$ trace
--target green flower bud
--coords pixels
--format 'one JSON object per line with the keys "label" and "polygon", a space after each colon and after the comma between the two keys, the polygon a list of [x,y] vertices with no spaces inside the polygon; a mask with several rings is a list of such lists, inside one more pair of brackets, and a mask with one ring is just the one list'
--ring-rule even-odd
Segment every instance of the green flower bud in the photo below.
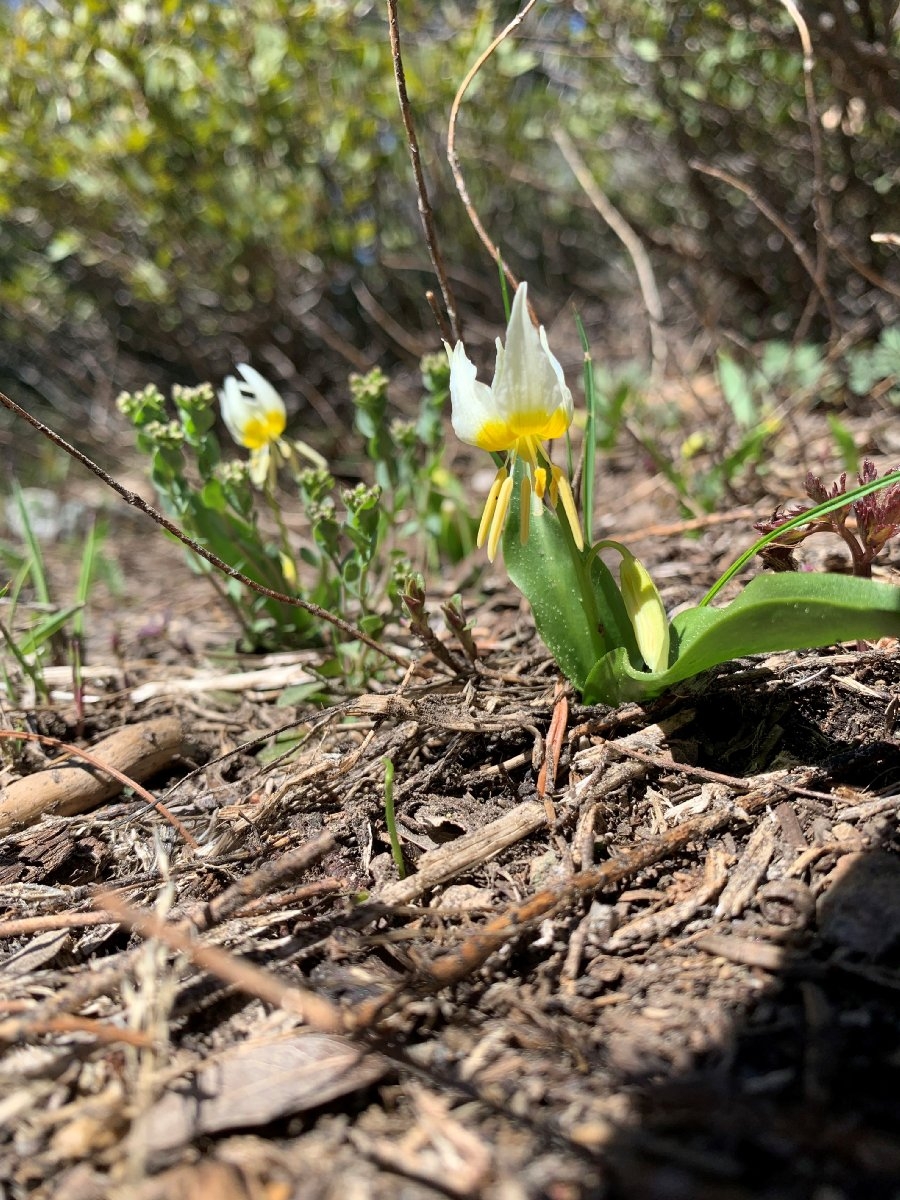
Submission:
{"label": "green flower bud", "polygon": [[630,553],[624,553],[620,567],[620,588],[625,608],[633,626],[639,650],[649,670],[654,673],[662,672],[668,667],[670,634],[667,616],[658,590],[645,566]]}

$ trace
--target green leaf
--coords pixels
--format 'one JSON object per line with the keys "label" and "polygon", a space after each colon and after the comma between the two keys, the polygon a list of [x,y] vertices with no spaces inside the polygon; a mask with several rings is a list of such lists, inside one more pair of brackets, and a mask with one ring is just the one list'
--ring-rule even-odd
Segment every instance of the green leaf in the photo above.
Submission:
{"label": "green leaf", "polygon": [[658,695],[668,687],[719,664],[749,654],[819,647],[848,640],[900,636],[900,587],[838,574],[783,574],[756,576],[733,602],[723,608],[697,607],[678,614],[672,622],[675,659],[667,671],[653,675],[633,669],[624,650],[614,650],[594,666],[583,690],[585,702],[614,704]]}
{"label": "green leaf", "polygon": [[569,532],[552,510],[545,508],[539,516],[532,516],[528,540],[524,547],[520,540],[519,482],[524,468],[520,462],[516,468],[516,483],[502,544],[506,568],[512,582],[530,602],[538,632],[562,671],[580,691],[583,687],[594,665],[614,645],[626,646],[636,661],[640,661],[632,628],[618,589],[609,570],[596,555],[587,567],[587,553],[576,548]]}
{"label": "green leaf", "polygon": [[723,395],[737,423],[744,429],[751,427],[757,419],[757,406],[750,377],[746,371],[732,358],[725,351],[718,354],[718,369],[719,381]]}
{"label": "green leaf", "polygon": [[19,650],[24,655],[32,654],[61,629],[84,607],[80,604],[74,604],[48,615],[32,628],[19,642]]}

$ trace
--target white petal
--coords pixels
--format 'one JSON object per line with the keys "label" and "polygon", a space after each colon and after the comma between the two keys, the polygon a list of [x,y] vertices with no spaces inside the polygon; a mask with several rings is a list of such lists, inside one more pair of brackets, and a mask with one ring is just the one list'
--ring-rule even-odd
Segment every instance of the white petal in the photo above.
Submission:
{"label": "white petal", "polygon": [[548,417],[562,406],[571,419],[572,409],[571,394],[566,386],[560,364],[550,352],[544,330],[536,330],[527,311],[527,283],[522,283],[517,290],[510,317],[504,354],[499,361],[493,385],[494,398],[498,412],[503,418],[514,420],[518,415],[545,413]]}
{"label": "white petal", "polygon": [[240,388],[244,395],[248,396],[248,391],[260,409],[266,412],[276,411],[285,414],[285,405],[279,393],[258,371],[246,364],[238,364],[237,369],[243,377],[247,386]]}
{"label": "white petal", "polygon": [[477,368],[466,355],[462,342],[458,342],[452,352],[448,351],[451,367],[450,375],[451,419],[454,431],[461,441],[478,446],[478,435],[487,422],[495,419],[491,388],[477,380]]}
{"label": "white petal", "polygon": [[229,376],[224,380],[223,387],[218,394],[222,417],[228,431],[234,441],[239,444],[243,444],[243,430],[247,415],[247,406],[241,394],[239,382],[235,377]]}

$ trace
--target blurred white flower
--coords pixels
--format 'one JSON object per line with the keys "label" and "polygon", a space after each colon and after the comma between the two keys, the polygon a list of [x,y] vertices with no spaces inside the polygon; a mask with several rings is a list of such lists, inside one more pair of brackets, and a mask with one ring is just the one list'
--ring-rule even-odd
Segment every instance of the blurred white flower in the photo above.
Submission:
{"label": "blurred white flower", "polygon": [[278,439],[284,431],[286,424],[286,410],[282,398],[272,385],[257,371],[246,364],[238,364],[237,369],[243,380],[230,376],[225,379],[223,387],[218,393],[223,420],[234,441],[250,450],[258,450]]}
{"label": "blurred white flower", "polygon": [[234,441],[250,450],[250,477],[255,484],[262,486],[268,478],[270,469],[270,447],[279,442],[286,426],[286,411],[284,403],[278,392],[258,371],[246,364],[238,364],[237,370],[243,378],[227,377],[218,395],[223,420]]}

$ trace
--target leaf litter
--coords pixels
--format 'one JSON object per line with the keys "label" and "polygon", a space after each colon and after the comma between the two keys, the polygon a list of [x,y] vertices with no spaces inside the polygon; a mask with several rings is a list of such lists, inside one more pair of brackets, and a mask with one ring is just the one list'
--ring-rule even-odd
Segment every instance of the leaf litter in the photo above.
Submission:
{"label": "leaf litter", "polygon": [[[898,853],[900,663],[895,645],[741,660],[646,704],[587,708],[566,688],[502,590],[480,608],[477,661],[452,643],[443,657],[411,644],[418,670],[322,709],[305,700],[279,706],[286,680],[309,678],[309,654],[212,668],[200,635],[153,658],[93,667],[81,740],[69,701],[3,717],[88,750],[123,728],[177,719],[185,736],[146,786],[166,812],[133,793],[101,794],[93,767],[91,805],[9,828],[0,839],[0,1176],[10,1197],[281,1197],[694,1198],[890,1196],[899,1176],[900,864]],[[732,535],[711,522],[704,543],[674,543],[666,577],[669,604],[726,556]],[[4,752],[4,789],[53,770],[56,749]],[[394,802],[406,873],[399,877],[384,823],[384,758],[395,764]],[[164,814],[168,811],[196,840],[193,849]]]}

